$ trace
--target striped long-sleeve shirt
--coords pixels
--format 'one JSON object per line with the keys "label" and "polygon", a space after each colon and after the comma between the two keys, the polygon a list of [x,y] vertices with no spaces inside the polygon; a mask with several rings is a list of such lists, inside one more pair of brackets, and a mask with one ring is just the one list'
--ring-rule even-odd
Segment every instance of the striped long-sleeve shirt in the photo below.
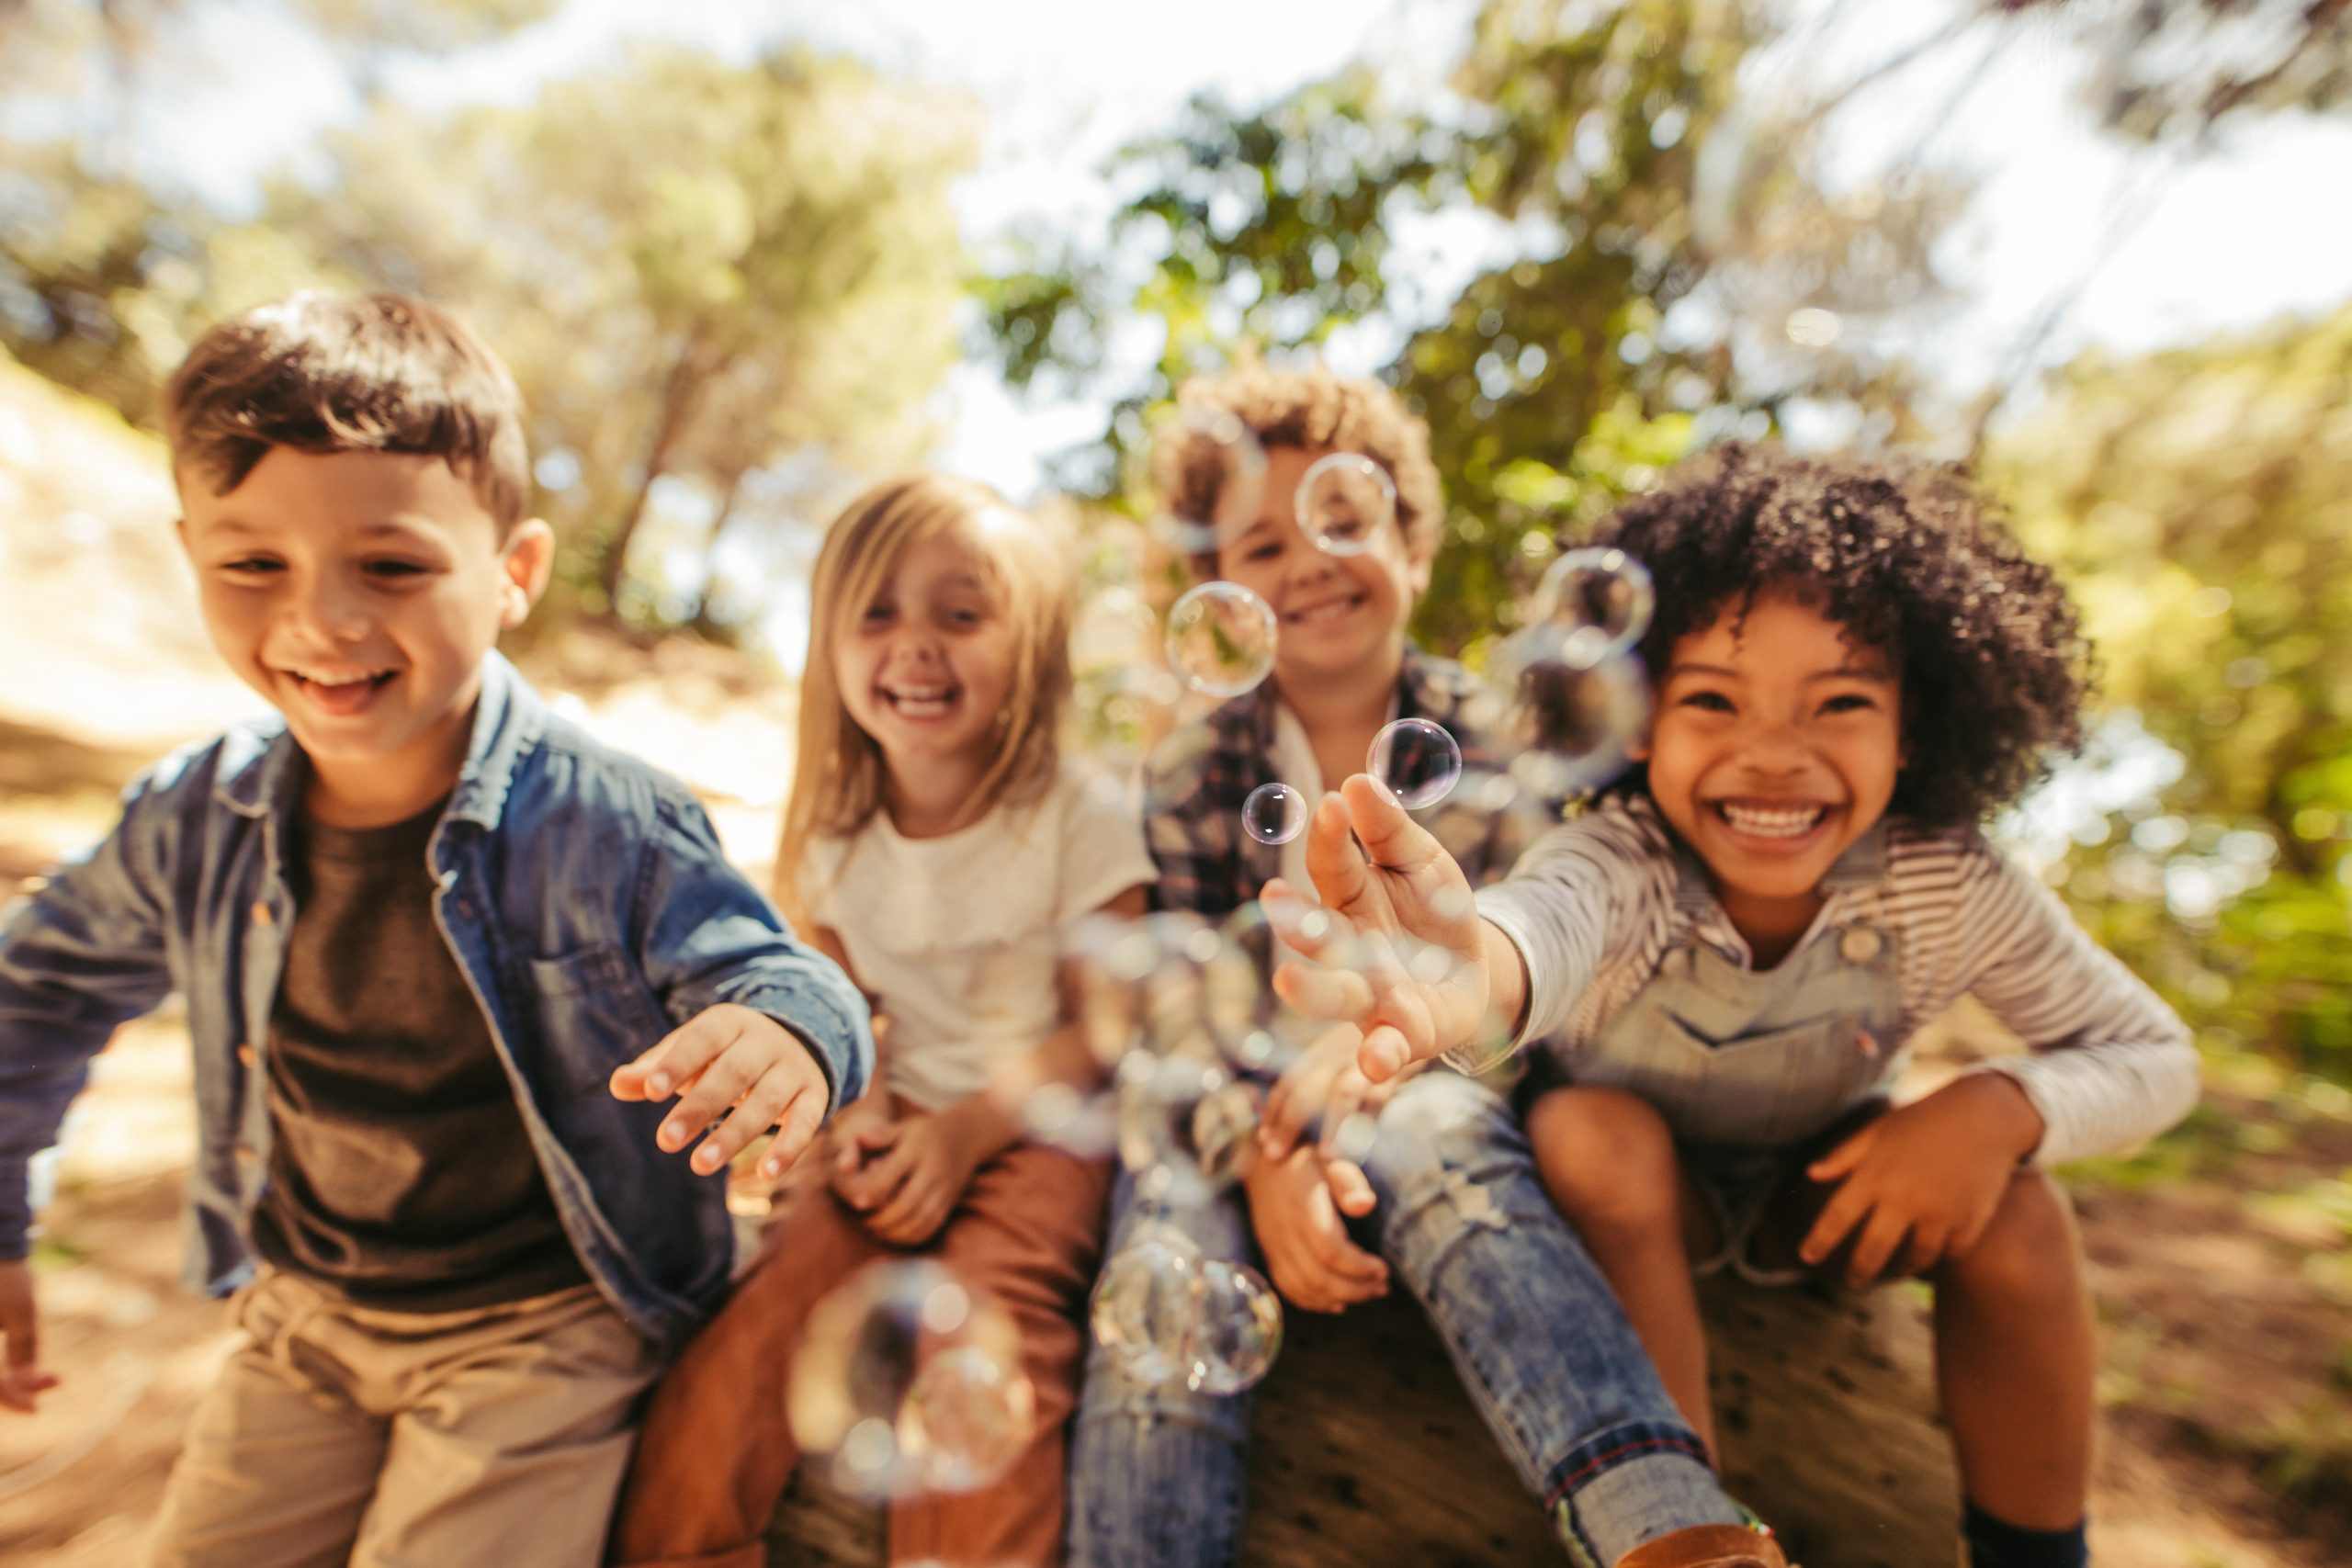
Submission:
{"label": "striped long-sleeve shirt", "polygon": [[[1870,886],[1836,888],[1804,942],[1816,941],[1865,913],[1898,937],[1901,1015],[1890,1052],[1962,994],[1972,994],[2031,1050],[1979,1065],[2015,1078],[2047,1123],[2035,1160],[2049,1165],[2115,1150],[2160,1133],[2185,1116],[2199,1096],[2199,1061],[2185,1024],[2139,977],[2091,939],[2047,888],[2001,856],[1974,828],[1932,829],[1888,818],[1884,876]],[[1680,899],[1676,840],[1649,801],[1613,799],[1537,840],[1506,882],[1478,894],[1479,910],[1520,949],[1529,978],[1528,1015],[1519,1040],[1542,1040],[1573,1073],[1576,1057],[1653,976],[1668,947],[1694,938],[1742,965],[1752,962],[1747,944],[1714,899]]]}

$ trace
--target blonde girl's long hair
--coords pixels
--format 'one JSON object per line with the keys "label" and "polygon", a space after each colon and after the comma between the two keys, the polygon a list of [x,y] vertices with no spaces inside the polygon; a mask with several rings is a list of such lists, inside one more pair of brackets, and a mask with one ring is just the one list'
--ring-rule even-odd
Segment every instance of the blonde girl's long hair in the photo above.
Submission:
{"label": "blonde girl's long hair", "polygon": [[877,744],[854,721],[841,697],[833,647],[842,628],[855,624],[896,573],[908,549],[943,536],[956,538],[972,549],[992,603],[1014,630],[1013,669],[1004,710],[996,716],[994,752],[957,826],[977,821],[996,805],[1033,799],[1049,786],[1057,767],[1059,731],[1073,686],[1069,648],[1074,588],[1070,550],[1043,522],[1011,509],[994,491],[980,484],[931,473],[878,483],[853,501],[829,529],[812,577],[809,637],[799,704],[796,763],[774,874],[774,894],[788,915],[805,925],[809,916],[798,876],[809,842],[819,835],[844,837],[863,829],[883,805],[886,764]]}

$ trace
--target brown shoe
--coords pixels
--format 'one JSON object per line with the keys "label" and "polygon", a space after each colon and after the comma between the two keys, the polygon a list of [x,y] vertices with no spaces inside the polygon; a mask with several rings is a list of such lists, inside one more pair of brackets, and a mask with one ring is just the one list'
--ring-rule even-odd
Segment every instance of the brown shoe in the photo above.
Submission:
{"label": "brown shoe", "polygon": [[1772,1537],[1742,1526],[1715,1524],[1686,1528],[1652,1540],[1619,1559],[1614,1568],[1790,1568],[1786,1558]]}

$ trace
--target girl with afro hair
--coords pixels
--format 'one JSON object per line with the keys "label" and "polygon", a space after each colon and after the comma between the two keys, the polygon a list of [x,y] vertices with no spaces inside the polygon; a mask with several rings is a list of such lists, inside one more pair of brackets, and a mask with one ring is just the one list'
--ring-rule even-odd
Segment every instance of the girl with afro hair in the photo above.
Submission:
{"label": "girl with afro hair", "polygon": [[[1282,988],[1301,1010],[1363,1026],[1363,1070],[1377,1081],[1439,1053],[1468,1068],[1540,1041],[1522,1096],[1528,1134],[1547,1190],[1587,1241],[1689,1423],[1711,1439],[1703,1335],[1691,1277],[1727,1268],[1763,1284],[1828,1275],[1854,1290],[1905,1274],[1932,1282],[1939,1383],[1963,1486],[1964,1530],[1973,1568],[2082,1563],[2093,1413],[2092,1323],[2074,1220],[2049,1168],[2154,1136],[2187,1114],[2199,1090],[2188,1032],[2148,987],[2085,934],[2050,892],[1988,844],[1981,825],[2079,742],[2088,654],[2064,591],[1954,470],[1897,460],[1799,457],[1729,444],[1625,504],[1592,539],[1647,564],[1658,610],[1640,646],[1655,711],[1628,775],[1474,899],[1442,848],[1367,777],[1317,807],[1307,860],[1324,904],[1348,921],[1307,921],[1299,894],[1270,888],[1267,908],[1294,947],[1329,956],[1337,935],[1369,936],[1354,967],[1286,970]],[[1888,1099],[1912,1033],[1963,993],[1973,994],[2030,1049],[1983,1063],[1910,1104]],[[1393,932],[1448,948],[1462,961],[1440,978],[1384,951]]]}

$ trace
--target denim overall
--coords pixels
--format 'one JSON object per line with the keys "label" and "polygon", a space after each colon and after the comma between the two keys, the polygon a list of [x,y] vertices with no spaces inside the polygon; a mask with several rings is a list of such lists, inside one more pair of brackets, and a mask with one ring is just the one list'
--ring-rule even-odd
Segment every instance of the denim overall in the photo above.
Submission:
{"label": "denim overall", "polygon": [[1885,1094],[1900,1067],[1900,1053],[1887,1050],[1900,1015],[1898,935],[1878,908],[1885,862],[1883,829],[1875,827],[1842,856],[1821,884],[1827,901],[1815,927],[1775,968],[1758,972],[1726,956],[1696,934],[1716,905],[1702,863],[1679,845],[1678,908],[1686,933],[1662,953],[1654,977],[1611,1018],[1596,1040],[1577,1055],[1566,1075],[1575,1085],[1618,1087],[1660,1111],[1675,1135],[1685,1168],[1713,1213],[1722,1244],[1714,1257],[1695,1260],[1702,1274],[1733,1263],[1758,1283],[1785,1282],[1792,1273],[1752,1268],[1747,1245],[1768,1204],[1798,1164],[1821,1151],[1805,1146],[1863,1103]]}

